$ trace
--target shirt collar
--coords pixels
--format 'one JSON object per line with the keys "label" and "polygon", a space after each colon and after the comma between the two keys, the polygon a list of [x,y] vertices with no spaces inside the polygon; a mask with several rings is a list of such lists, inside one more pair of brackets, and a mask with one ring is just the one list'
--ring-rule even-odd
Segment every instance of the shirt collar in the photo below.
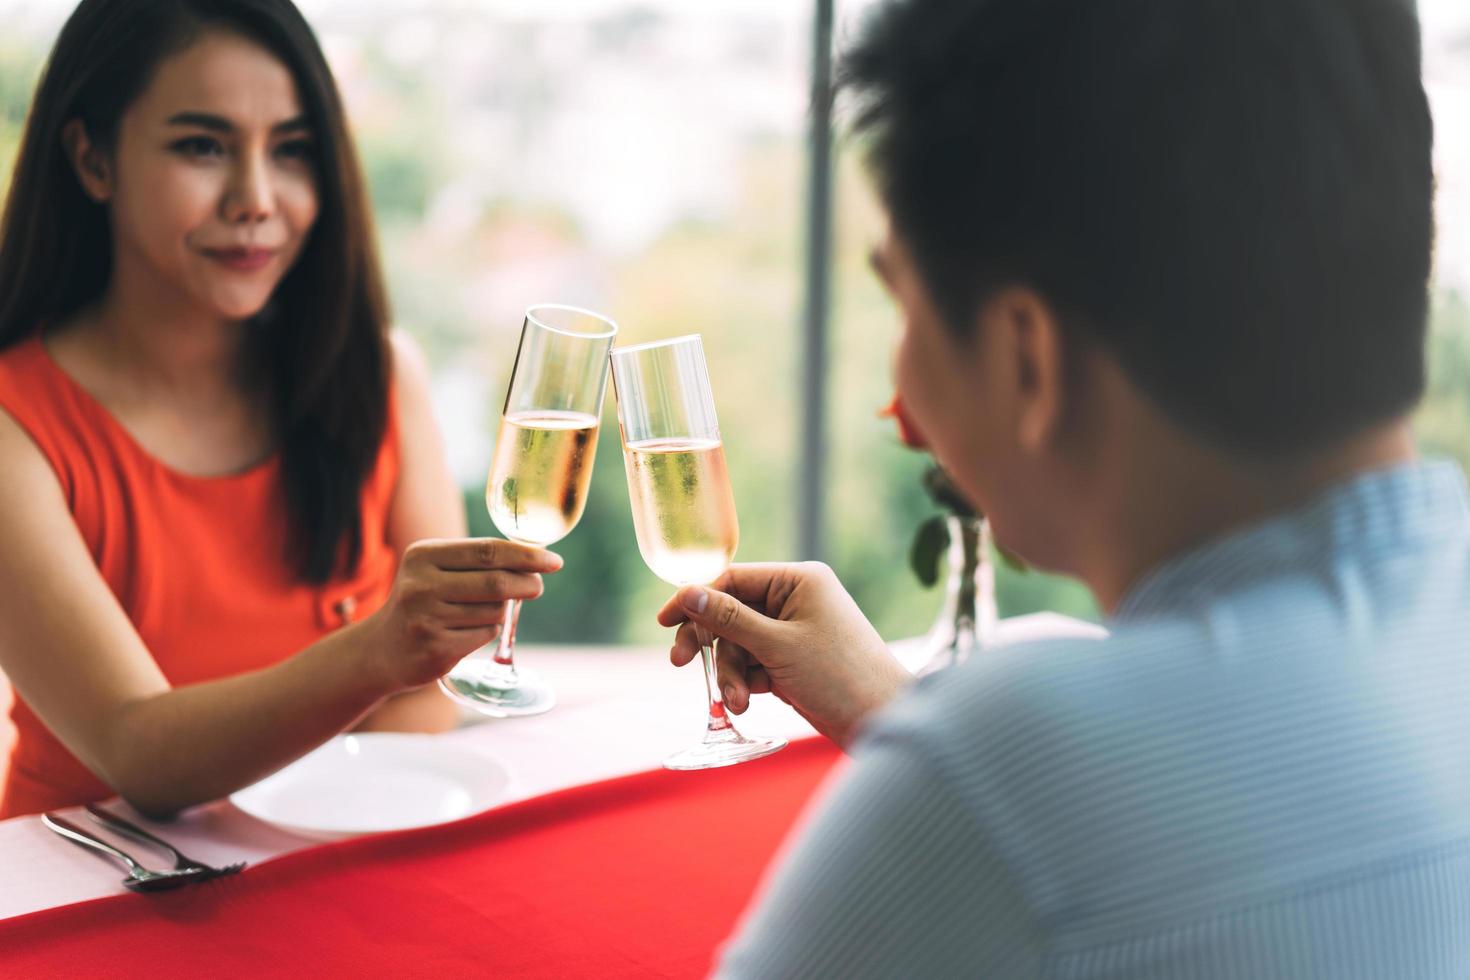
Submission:
{"label": "shirt collar", "polygon": [[1445,461],[1416,461],[1358,475],[1330,487],[1301,506],[1226,535],[1163,562],[1137,580],[1122,599],[1110,622],[1118,625],[1175,611],[1188,602],[1227,591],[1242,583],[1323,558],[1369,554],[1384,547],[1429,539],[1462,540],[1470,528],[1470,504],[1464,475],[1458,465]]}

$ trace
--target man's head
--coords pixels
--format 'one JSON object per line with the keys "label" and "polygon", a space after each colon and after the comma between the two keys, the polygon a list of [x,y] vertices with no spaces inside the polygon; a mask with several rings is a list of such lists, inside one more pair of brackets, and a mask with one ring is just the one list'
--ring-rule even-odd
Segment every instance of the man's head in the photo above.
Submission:
{"label": "man's head", "polygon": [[[956,475],[1002,525],[1034,456],[1071,446],[1085,455],[1081,431],[1111,422],[1096,415],[1113,379],[1191,440],[1242,460],[1282,460],[1318,453],[1407,412],[1420,397],[1432,224],[1431,123],[1421,83],[1418,28],[1412,0],[893,0],[879,8],[844,59],[843,75],[894,234],[878,255],[908,321],[897,364],[903,401]],[[1056,386],[1046,405],[1029,403],[1050,378]],[[1016,476],[979,471],[1007,466]]]}

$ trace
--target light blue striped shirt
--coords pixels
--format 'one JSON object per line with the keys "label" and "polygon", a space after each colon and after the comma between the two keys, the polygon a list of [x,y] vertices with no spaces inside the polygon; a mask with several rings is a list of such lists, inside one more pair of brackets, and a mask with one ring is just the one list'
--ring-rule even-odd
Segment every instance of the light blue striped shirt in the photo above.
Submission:
{"label": "light blue striped shirt", "polygon": [[1123,601],[1107,639],[1037,642],[991,653],[922,682],[871,725],[849,768],[808,823],[722,962],[731,977],[1390,978],[1470,978],[1470,507],[1459,468],[1432,462],[1357,476],[1297,510],[1206,545],[1151,572]]}

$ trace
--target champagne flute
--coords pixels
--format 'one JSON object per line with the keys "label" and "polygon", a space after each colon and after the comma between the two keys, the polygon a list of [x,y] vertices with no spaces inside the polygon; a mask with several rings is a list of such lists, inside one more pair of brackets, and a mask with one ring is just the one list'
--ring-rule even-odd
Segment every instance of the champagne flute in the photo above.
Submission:
{"label": "champagne flute", "polygon": [[[526,312],[486,490],[487,508],[497,528],[510,540],[545,548],[571,532],[583,513],[594,459],[607,376],[608,354],[618,327],[610,319],[583,309],[558,305],[537,305]],[[439,680],[444,691],[457,701],[497,718],[544,713],[555,704],[555,693],[539,676],[514,664],[514,644],[521,602],[509,599],[504,624],[492,658],[470,656]]]}
{"label": "champagne flute", "polygon": [[[641,555],[654,574],[675,587],[713,582],[729,566],[738,545],[739,529],[700,336],[693,335],[665,341],[613,349],[611,361],[635,531]],[[665,758],[664,768],[683,770],[712,768],[752,760],[778,751],[788,743],[782,738],[742,736],[730,721],[716,678],[712,637],[701,627],[698,631],[708,697],[707,729],[702,742]]]}

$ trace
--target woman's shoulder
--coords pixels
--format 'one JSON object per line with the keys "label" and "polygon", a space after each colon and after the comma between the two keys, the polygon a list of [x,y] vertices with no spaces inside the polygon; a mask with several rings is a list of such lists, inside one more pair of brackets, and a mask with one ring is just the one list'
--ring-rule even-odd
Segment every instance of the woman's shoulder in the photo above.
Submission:
{"label": "woman's shoulder", "polygon": [[402,328],[393,328],[389,334],[391,377],[391,389],[393,400],[401,403],[405,398],[414,403],[427,401],[429,393],[430,373],[427,359],[421,346],[413,336]]}
{"label": "woman's shoulder", "polygon": [[69,423],[43,346],[37,337],[10,346],[0,352],[0,464],[12,484],[25,483],[36,478],[46,480],[45,471],[49,468],[64,487],[70,482],[73,452],[68,448],[76,426]]}
{"label": "woman's shoulder", "polygon": [[48,357],[39,333],[12,343],[0,350],[0,383],[7,387],[36,383],[45,379]]}
{"label": "woman's shoulder", "polygon": [[74,401],[80,387],[63,364],[72,359],[58,354],[58,348],[68,350],[76,345],[70,331],[38,330],[26,337],[10,342],[0,350],[0,397],[12,400],[19,396],[32,403],[47,404],[58,401],[69,403]]}
{"label": "woman's shoulder", "polygon": [[389,382],[387,394],[387,416],[377,460],[363,488],[364,502],[370,510],[386,512],[397,493],[399,478],[404,466],[403,456],[423,434],[423,420],[431,410],[428,366],[421,349],[414,339],[402,329],[393,329],[389,335]]}
{"label": "woman's shoulder", "polygon": [[59,450],[68,432],[76,430],[75,417],[83,407],[69,385],[68,380],[51,359],[39,334],[0,349],[0,409],[49,456]]}
{"label": "woman's shoulder", "polygon": [[426,437],[434,434],[432,408],[430,370],[423,349],[412,336],[401,328],[396,328],[389,333],[390,362],[389,421],[386,441],[397,443]]}

